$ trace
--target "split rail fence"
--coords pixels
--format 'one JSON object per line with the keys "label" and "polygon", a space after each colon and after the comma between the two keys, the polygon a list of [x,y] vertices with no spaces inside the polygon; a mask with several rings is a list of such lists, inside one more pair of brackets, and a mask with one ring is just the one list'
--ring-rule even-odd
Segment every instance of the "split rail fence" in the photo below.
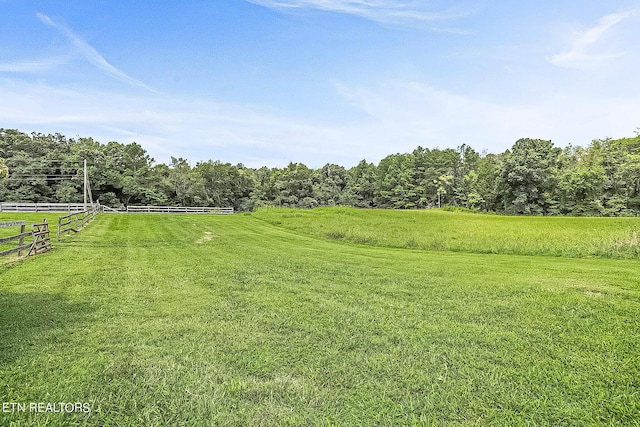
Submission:
{"label": "split rail fence", "polygon": [[48,223],[46,219],[41,223],[37,223],[32,225],[32,233],[33,239],[31,247],[29,253],[29,255],[47,252],[51,250],[51,244]]}
{"label": "split rail fence", "polygon": [[[0,238],[0,244],[5,244],[14,241],[18,241],[17,247],[5,250],[0,252],[0,257],[10,255],[17,252],[18,256],[22,256],[23,251],[29,250],[28,255],[42,253],[51,250],[51,245],[47,220],[46,219],[41,223],[33,224],[29,232],[25,231],[26,227],[26,220],[7,222],[0,222],[0,228],[9,227],[20,227],[20,232],[16,235]],[[31,238],[30,243],[25,243],[25,238]]]}
{"label": "split rail fence", "polygon": [[103,212],[130,213],[192,213],[215,214],[221,214],[226,215],[235,213],[233,207],[227,207],[223,208],[217,207],[187,207],[165,206],[128,206],[124,209],[116,209],[105,206],[102,206]]}
{"label": "split rail fence", "polygon": [[65,212],[70,213],[84,210],[86,206],[82,203],[24,203],[4,202],[0,202],[0,212]]}
{"label": "split rail fence", "polygon": [[21,221],[5,222],[0,222],[0,228],[11,227],[20,227],[20,231],[18,234],[2,238],[0,238],[0,244],[5,244],[14,241],[18,241],[18,246],[14,248],[6,250],[0,252],[0,256],[6,256],[18,252],[18,256],[22,256],[22,252],[26,249],[29,249],[31,246],[31,242],[25,245],[25,237],[29,237],[33,233],[25,231],[26,227],[26,220]]}
{"label": "split rail fence", "polygon": [[96,217],[101,211],[101,205],[95,204],[84,210],[67,215],[58,218],[57,237],[59,239],[61,235],[65,233],[69,234],[72,232],[77,233]]}

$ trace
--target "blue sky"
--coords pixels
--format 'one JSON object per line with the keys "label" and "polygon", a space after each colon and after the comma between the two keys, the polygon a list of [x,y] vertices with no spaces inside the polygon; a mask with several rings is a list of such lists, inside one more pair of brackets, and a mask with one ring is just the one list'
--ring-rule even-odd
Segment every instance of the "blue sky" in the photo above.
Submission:
{"label": "blue sky", "polygon": [[187,158],[192,162],[214,159],[251,166],[285,166],[290,160],[317,167],[329,162],[353,167],[361,159],[376,162],[388,154],[412,151],[416,146],[447,148],[467,144],[479,151],[502,152],[522,137],[552,139],[557,146],[588,145],[592,139],[633,136],[640,123],[640,1],[605,1],[578,0],[525,2],[492,0],[462,1],[317,0],[119,1],[58,1],[0,0],[0,127],[77,136],[90,136],[99,141],[139,142],[157,162],[168,162],[171,156]]}

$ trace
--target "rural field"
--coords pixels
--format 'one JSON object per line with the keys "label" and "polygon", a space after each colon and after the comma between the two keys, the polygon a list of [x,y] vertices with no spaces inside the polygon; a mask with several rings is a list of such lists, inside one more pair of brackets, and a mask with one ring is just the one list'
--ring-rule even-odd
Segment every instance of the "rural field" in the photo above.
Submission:
{"label": "rural field", "polygon": [[[631,426],[640,424],[640,218],[606,218],[509,217],[444,211],[396,211],[325,208],[312,210],[270,209],[229,216],[201,215],[101,214],[80,233],[53,242],[53,252],[25,259],[0,261],[0,394],[2,402],[80,402],[90,407],[90,412],[58,413],[0,412],[0,426],[273,426],[280,425],[373,426],[477,426]],[[57,222],[55,214],[0,214],[0,221],[19,220]]]}

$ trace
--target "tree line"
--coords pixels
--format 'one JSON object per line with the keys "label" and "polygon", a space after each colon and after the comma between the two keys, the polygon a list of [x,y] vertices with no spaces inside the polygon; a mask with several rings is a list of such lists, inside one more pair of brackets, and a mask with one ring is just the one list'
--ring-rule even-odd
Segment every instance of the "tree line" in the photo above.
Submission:
{"label": "tree line", "polygon": [[89,179],[94,198],[111,207],[131,205],[211,206],[232,207],[239,211],[249,211],[262,206],[308,208],[339,205],[367,208],[408,209],[453,206],[479,211],[526,215],[628,216],[640,214],[640,134],[629,138],[593,140],[588,147],[570,146],[561,149],[548,140],[523,138],[516,141],[511,149],[499,154],[481,153],[464,144],[455,149],[417,148],[410,153],[389,154],[376,165],[365,160],[348,169],[336,164],[327,164],[316,170],[294,161],[284,168],[253,168],[210,160],[192,165],[185,159],[172,157],[170,164],[156,163],[138,143],[100,143],[90,138],[68,138],[60,134],[23,133],[17,130],[0,128],[0,200],[29,202],[81,202],[83,197],[83,161],[87,159]]}

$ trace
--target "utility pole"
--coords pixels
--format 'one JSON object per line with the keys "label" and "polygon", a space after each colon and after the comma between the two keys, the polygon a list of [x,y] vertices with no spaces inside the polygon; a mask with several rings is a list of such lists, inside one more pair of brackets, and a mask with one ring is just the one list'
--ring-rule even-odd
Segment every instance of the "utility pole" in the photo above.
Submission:
{"label": "utility pole", "polygon": [[84,161],[84,175],[83,173],[84,179],[84,186],[83,184],[84,189],[83,193],[84,197],[84,209],[86,212],[87,208],[87,199],[88,189],[87,182],[88,184],[87,175],[87,163],[85,158]]}

